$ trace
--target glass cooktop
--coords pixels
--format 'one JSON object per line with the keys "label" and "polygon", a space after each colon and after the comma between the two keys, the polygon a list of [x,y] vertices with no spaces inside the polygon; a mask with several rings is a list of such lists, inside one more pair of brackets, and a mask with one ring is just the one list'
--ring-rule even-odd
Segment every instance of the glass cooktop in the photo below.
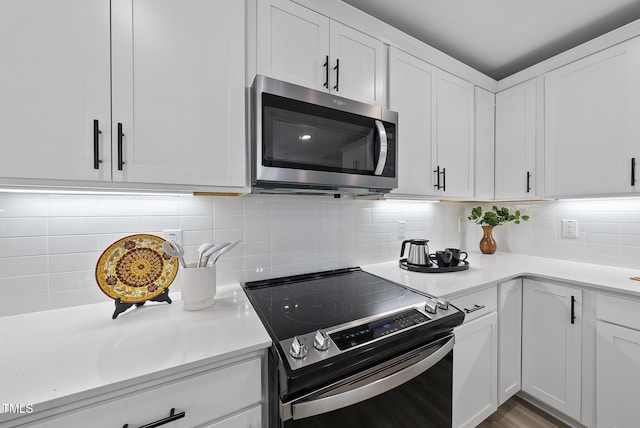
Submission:
{"label": "glass cooktop", "polygon": [[319,329],[329,329],[338,325],[410,306],[424,302],[426,297],[396,284],[362,271],[359,267],[339,270],[260,281],[248,282],[244,284],[246,292],[270,333],[279,341],[312,332]]}

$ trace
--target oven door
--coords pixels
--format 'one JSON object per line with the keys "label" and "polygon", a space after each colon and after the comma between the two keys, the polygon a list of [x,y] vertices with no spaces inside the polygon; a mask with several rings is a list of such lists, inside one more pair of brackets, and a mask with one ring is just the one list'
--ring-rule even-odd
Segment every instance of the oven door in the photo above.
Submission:
{"label": "oven door", "polygon": [[329,427],[348,426],[352,428],[374,428],[379,427],[392,428],[439,428],[451,426],[452,410],[452,376],[454,336],[450,335],[436,342],[429,344],[331,385],[287,403],[281,404],[281,427],[286,428]]}

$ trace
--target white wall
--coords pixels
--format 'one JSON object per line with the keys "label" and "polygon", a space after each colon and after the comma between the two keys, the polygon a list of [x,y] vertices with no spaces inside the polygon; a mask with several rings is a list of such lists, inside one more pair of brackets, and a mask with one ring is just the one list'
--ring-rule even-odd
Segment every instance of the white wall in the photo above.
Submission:
{"label": "white wall", "polygon": [[[531,216],[531,220],[519,225],[509,224],[495,229],[494,234],[500,251],[600,264],[614,266],[640,269],[640,199],[603,199],[601,200],[574,200],[516,204],[499,204],[515,209],[520,209]],[[578,220],[578,238],[561,238],[561,223],[562,219]],[[482,236],[481,227],[468,223],[468,232],[465,243],[468,248],[478,249],[478,244]],[[482,207],[490,208],[491,204]]]}
{"label": "white wall", "polygon": [[[99,290],[94,277],[95,265],[103,250],[116,240],[134,233],[150,233],[160,235],[163,229],[182,229],[187,260],[194,259],[196,247],[203,242],[219,242],[241,239],[242,243],[220,260],[218,267],[218,283],[222,284],[358,265],[398,258],[402,234],[399,221],[405,221],[404,237],[409,238],[428,238],[433,248],[460,244],[445,240],[451,211],[463,209],[462,205],[448,206],[424,202],[372,201],[319,197],[251,195],[240,198],[231,197],[22,195],[0,193],[0,316],[110,300]],[[179,276],[170,291],[179,291],[180,285]]]}
{"label": "white wall", "polygon": [[[244,197],[23,195],[0,193],[0,316],[111,300],[99,290],[94,277],[95,265],[103,250],[116,240],[134,233],[151,233],[160,235],[163,229],[183,229],[187,260],[195,258],[195,250],[200,243],[241,239],[242,243],[219,261],[218,280],[220,284],[309,272],[398,259],[401,239],[427,238],[432,251],[452,246],[477,252],[482,232],[480,227],[465,220],[459,232],[457,219],[466,217],[473,204],[335,199],[330,197],[249,195]],[[510,208],[518,208],[532,217],[531,221],[518,225],[507,224],[496,229],[494,235],[498,243],[498,251],[510,252],[640,269],[640,199],[632,200],[571,201],[507,204]],[[560,237],[560,219],[578,219],[578,239],[564,239]],[[180,291],[179,275],[171,290]],[[400,220],[405,222],[404,233],[400,226]]]}

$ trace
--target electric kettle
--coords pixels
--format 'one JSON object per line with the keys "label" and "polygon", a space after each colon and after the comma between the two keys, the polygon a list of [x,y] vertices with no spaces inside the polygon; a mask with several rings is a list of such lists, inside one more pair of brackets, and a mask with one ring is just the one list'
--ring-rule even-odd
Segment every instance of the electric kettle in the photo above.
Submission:
{"label": "electric kettle", "polygon": [[416,265],[431,266],[432,264],[429,257],[429,249],[427,244],[429,240],[423,239],[411,239],[409,240],[405,240],[402,244],[400,257],[402,258],[404,254],[406,244],[409,243],[409,247],[407,259],[407,263]]}

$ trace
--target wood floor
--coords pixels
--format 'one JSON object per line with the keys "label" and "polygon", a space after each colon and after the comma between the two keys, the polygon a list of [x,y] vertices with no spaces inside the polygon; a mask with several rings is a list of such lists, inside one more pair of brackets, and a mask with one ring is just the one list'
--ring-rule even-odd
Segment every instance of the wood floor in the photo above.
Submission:
{"label": "wood floor", "polygon": [[478,426],[478,428],[566,428],[568,426],[540,410],[518,397],[513,397],[506,402],[492,415]]}

